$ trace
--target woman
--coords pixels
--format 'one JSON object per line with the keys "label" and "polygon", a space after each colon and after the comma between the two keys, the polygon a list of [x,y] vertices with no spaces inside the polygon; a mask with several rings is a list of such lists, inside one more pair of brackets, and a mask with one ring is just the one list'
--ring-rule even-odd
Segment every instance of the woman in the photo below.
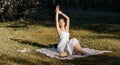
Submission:
{"label": "woman", "polygon": [[[74,38],[70,40],[69,39],[69,33],[70,19],[68,16],[61,11],[60,12],[60,7],[58,6],[56,6],[56,28],[60,38],[60,41],[57,47],[57,48],[59,52],[59,56],[61,57],[65,57],[73,54],[76,53],[86,54],[87,53],[83,51],[80,45],[78,40],[75,38]],[[61,15],[66,18],[66,22],[65,24],[65,20],[62,18],[58,20],[59,16],[60,15]]]}

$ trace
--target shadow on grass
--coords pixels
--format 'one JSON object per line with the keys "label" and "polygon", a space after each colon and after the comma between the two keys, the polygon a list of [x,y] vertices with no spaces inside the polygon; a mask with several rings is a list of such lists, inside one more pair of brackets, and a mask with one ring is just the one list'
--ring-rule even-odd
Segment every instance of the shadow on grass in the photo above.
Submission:
{"label": "shadow on grass", "polygon": [[16,21],[14,22],[13,22],[9,25],[5,26],[7,27],[14,28],[23,28],[27,27],[29,23],[28,22],[24,22]]}
{"label": "shadow on grass", "polygon": [[[70,60],[63,61],[61,62],[68,63],[69,63],[77,65],[120,65],[120,55],[118,56],[115,55],[118,54],[120,54],[120,53],[118,53],[119,51],[117,53],[115,52],[110,53],[108,54],[109,53],[105,54],[99,55],[87,57],[81,58],[77,58],[73,60],[68,61]],[[113,54],[113,55],[112,56],[112,54]]]}
{"label": "shadow on grass", "polygon": [[76,25],[78,24],[71,25],[72,30],[73,29],[77,29],[75,30],[80,29],[90,30],[98,33],[102,33],[115,34],[115,35],[120,34],[120,25],[118,24],[103,24],[97,23],[99,24],[84,24]]}
{"label": "shadow on grass", "polygon": [[[30,64],[35,64],[31,62],[24,59],[22,59],[19,57],[15,58],[17,57],[12,57],[5,54],[2,54],[0,57],[2,60],[12,61],[13,62],[23,64],[27,64],[25,63]],[[0,64],[3,65],[1,64],[5,64],[1,62]],[[7,64],[7,62],[4,63]]]}
{"label": "shadow on grass", "polygon": [[120,36],[119,35],[115,36],[107,36],[109,35],[105,36],[101,35],[102,36],[95,35],[91,35],[93,36],[87,36],[94,39],[120,39]]}
{"label": "shadow on grass", "polygon": [[[49,59],[50,59],[52,60],[48,61],[45,61],[46,58],[47,58],[47,60],[48,58],[49,57],[42,57],[44,60],[42,60],[38,58],[34,58],[34,59],[30,57],[28,58],[23,58],[19,57],[11,56],[4,54],[3,53],[0,57],[1,58],[0,61],[1,61],[0,64],[3,65],[9,65],[13,64],[24,65],[51,65],[55,64],[59,65],[63,64],[61,65],[69,65],[67,64],[72,65],[120,65],[120,52],[118,57],[116,54],[118,54],[119,50],[118,52],[114,52],[107,54],[109,53],[105,54],[99,55],[87,57],[81,58],[77,58],[73,60],[61,60],[53,59],[49,58]],[[34,53],[35,56],[39,57],[44,56],[44,55]],[[58,63],[59,64],[56,63],[57,61]]]}
{"label": "shadow on grass", "polygon": [[[113,34],[120,34],[120,25],[115,23],[108,23],[98,22],[100,23],[90,22],[92,23],[86,22],[84,23],[84,20],[83,23],[82,23],[78,21],[73,21],[75,22],[71,22],[70,27],[70,29],[75,29],[73,30],[77,29],[76,30],[82,29],[89,30],[99,33],[106,33],[110,34],[108,33]],[[31,23],[30,24],[38,25],[42,25],[46,27],[55,27],[55,21],[51,20],[47,20],[45,21],[39,21],[41,22],[37,21],[39,22],[34,22],[34,21]]]}
{"label": "shadow on grass", "polygon": [[37,21],[33,20],[29,20],[29,25],[42,25],[46,27],[54,27],[55,25],[55,21],[53,20],[48,19],[44,20],[41,20]]}
{"label": "shadow on grass", "polygon": [[[50,65],[50,63],[46,61],[43,61],[38,59],[34,59],[30,60],[26,58],[27,59],[19,57],[9,56],[5,54],[2,54],[0,57],[2,60],[0,60],[0,61],[4,61],[2,62],[0,62],[0,65],[9,65],[13,64],[17,65],[15,64],[22,65],[42,65],[40,64],[45,65]],[[7,62],[3,62],[5,61],[9,61]]]}
{"label": "shadow on grass", "polygon": [[36,42],[25,40],[21,39],[17,39],[11,38],[10,39],[18,42],[23,44],[27,44],[37,47],[46,48],[53,47],[57,48],[57,45],[59,44],[54,44],[44,45]]}

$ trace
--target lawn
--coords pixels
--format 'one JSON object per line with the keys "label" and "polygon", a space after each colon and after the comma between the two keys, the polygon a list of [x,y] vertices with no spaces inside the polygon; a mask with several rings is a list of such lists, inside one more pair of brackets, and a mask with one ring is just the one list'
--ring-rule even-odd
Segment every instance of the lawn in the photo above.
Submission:
{"label": "lawn", "polygon": [[[16,21],[12,22],[1,22],[0,25],[0,61],[0,65],[120,65],[120,25],[111,23],[110,24],[106,23],[107,24],[93,23],[82,23],[78,25],[76,21],[75,24],[71,25],[70,34],[71,34],[70,38],[72,38],[74,37],[78,39],[79,40],[82,47],[86,47],[101,50],[110,50],[113,52],[94,56],[87,57],[81,58],[77,58],[73,60],[59,60],[54,58],[50,58],[46,56],[35,51],[37,49],[45,47],[50,47],[55,45],[58,44],[59,38],[56,31],[54,21],[45,21],[41,23],[29,23],[29,21],[23,22]],[[17,50],[22,49],[24,48],[28,48],[32,51],[25,53],[18,53]],[[81,21],[84,20],[85,17],[83,17]],[[89,21],[89,19],[85,20],[88,21]],[[113,21],[114,21],[114,19],[110,20]],[[106,21],[105,19],[101,19]]]}

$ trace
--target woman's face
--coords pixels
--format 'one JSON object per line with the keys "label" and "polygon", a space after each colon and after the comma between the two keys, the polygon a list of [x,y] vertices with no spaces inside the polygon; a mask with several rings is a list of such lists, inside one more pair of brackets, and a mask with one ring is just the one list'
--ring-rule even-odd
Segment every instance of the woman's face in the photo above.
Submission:
{"label": "woman's face", "polygon": [[65,26],[65,22],[64,19],[60,19],[59,21],[60,27],[64,27]]}

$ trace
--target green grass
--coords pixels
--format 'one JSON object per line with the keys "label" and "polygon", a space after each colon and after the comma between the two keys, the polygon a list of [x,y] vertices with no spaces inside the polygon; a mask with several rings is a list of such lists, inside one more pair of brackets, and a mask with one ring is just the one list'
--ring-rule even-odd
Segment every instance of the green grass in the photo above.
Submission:
{"label": "green grass", "polygon": [[[98,25],[86,24],[78,26],[71,26],[70,33],[71,34],[70,38],[72,38],[74,37],[78,39],[79,40],[82,47],[86,47],[95,49],[104,50],[109,50],[113,51],[112,53],[108,53],[99,55],[82,58],[77,58],[73,60],[60,60],[52,58],[50,58],[46,56],[35,51],[35,49],[41,48],[44,47],[48,47],[58,43],[59,39],[56,31],[55,26],[50,26],[52,27],[42,25],[40,24],[33,24],[23,23],[15,22],[17,23],[11,22],[2,22],[4,23],[0,23],[0,65],[120,65],[120,37],[119,32],[114,32],[116,31],[111,32],[110,33],[108,29],[110,28],[117,29],[118,29],[119,31],[120,25],[116,24],[112,25],[103,25],[107,27],[108,27],[107,29],[106,27],[106,32],[101,32],[97,30],[101,30],[103,29],[103,28],[96,30],[98,28],[101,27]],[[30,52],[26,53],[17,53],[16,50],[22,49],[24,48],[30,48],[31,50]],[[97,26],[96,29],[94,29],[88,28],[90,27],[94,27],[92,26]],[[22,24],[24,25],[21,25]]]}
{"label": "green grass", "polygon": [[[73,60],[59,60],[54,58],[50,58],[46,56],[35,51],[35,50],[40,48],[53,46],[57,44],[58,44],[59,38],[56,31],[55,26],[55,22],[53,21],[42,21],[45,20],[47,18],[51,18],[49,17],[50,16],[46,17],[47,13],[43,12],[41,13],[45,13],[44,17],[42,14],[42,19],[41,21],[34,21],[34,16],[38,20],[41,18],[40,13],[30,13],[36,15],[32,15],[33,18],[26,22],[21,22],[17,21],[11,22],[1,22],[0,25],[0,65],[120,65],[120,24],[118,24],[120,20],[120,13],[104,12],[84,12],[75,10],[70,10],[66,12],[69,14],[71,18],[70,34],[70,38],[72,38],[74,37],[78,39],[79,40],[82,47],[86,47],[101,50],[110,50],[113,52],[111,53],[107,53],[99,55],[81,58],[77,58]],[[17,53],[16,51],[24,48],[30,48],[31,50],[30,52],[26,53]]]}

